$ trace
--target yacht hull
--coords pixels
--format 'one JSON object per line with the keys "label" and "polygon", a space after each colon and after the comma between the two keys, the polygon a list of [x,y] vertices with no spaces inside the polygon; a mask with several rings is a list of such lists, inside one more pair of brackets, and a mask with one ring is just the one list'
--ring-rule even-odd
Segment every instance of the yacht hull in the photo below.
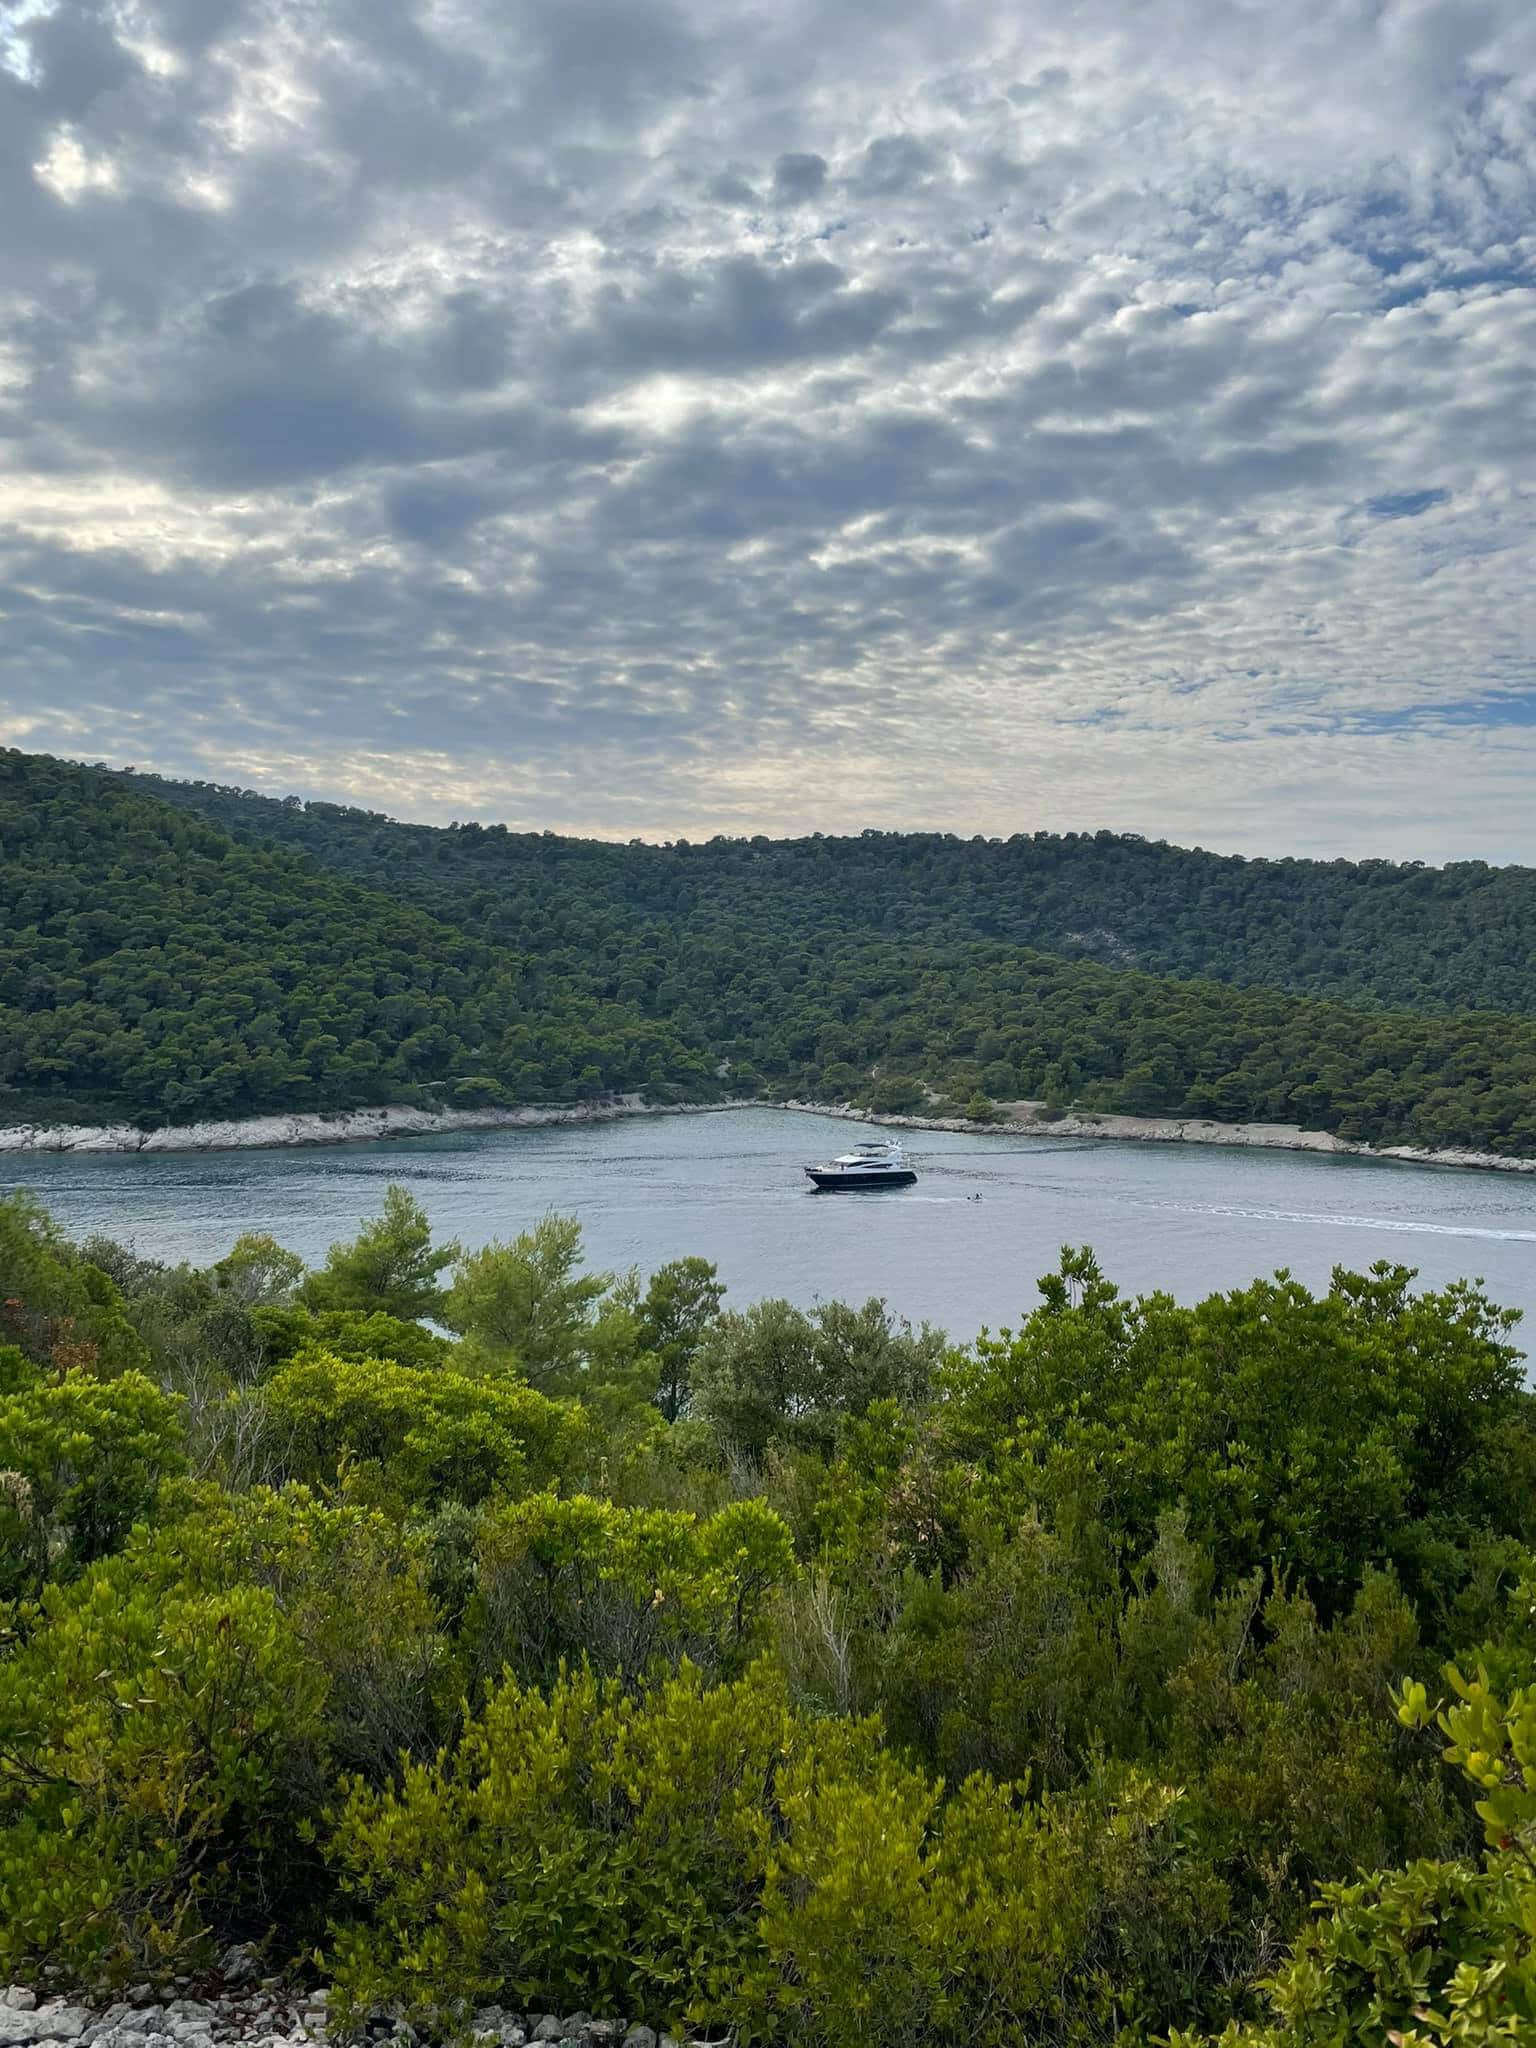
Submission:
{"label": "yacht hull", "polygon": [[913,1184],[918,1176],[912,1168],[864,1171],[852,1173],[806,1167],[805,1171],[818,1190],[828,1192],[856,1192],[862,1190],[905,1186]]}

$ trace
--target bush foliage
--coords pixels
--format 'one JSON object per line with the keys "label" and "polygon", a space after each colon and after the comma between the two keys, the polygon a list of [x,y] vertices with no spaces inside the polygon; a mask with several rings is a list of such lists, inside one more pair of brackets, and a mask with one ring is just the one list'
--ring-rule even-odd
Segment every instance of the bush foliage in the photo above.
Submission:
{"label": "bush foliage", "polygon": [[705,1261],[679,1261],[651,1277],[589,1273],[575,1226],[558,1218],[467,1259],[396,1189],[381,1216],[312,1275],[257,1236],[203,1272],[66,1242],[26,1200],[0,1202],[8,1337],[0,1347],[0,1969],[23,1977],[50,1963],[81,1987],[188,1977],[236,1938],[332,1976],[343,2016],[390,2004],[431,2035],[461,2033],[484,2001],[737,2029],[743,2042],[848,2048],[935,2044],[1495,2044],[1536,2028],[1536,1415],[1501,1313],[1471,1285],[1418,1293],[1404,1270],[1341,1273],[1317,1296],[1284,1275],[1193,1305],[1119,1295],[1088,1252],[1069,1249],[1016,1329],[958,1348],[872,1304],[731,1308]]}

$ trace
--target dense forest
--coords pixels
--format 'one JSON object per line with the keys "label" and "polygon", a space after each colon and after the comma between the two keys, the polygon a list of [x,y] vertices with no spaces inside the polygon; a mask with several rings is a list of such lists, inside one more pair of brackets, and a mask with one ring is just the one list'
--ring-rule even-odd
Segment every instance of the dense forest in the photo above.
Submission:
{"label": "dense forest", "polygon": [[749,933],[825,945],[857,938],[942,945],[989,940],[1146,972],[1336,998],[1355,1008],[1536,1012],[1536,870],[1465,862],[1435,870],[1416,863],[1242,859],[1112,834],[1019,834],[1005,840],[916,833],[623,846],[470,824],[441,828],[401,824],[375,813],[215,785],[137,776],[138,787],[207,816],[235,835],[299,846],[323,865],[511,946],[534,950],[598,913],[607,923],[645,919],[706,937]]}
{"label": "dense forest", "polygon": [[382,2011],[429,2040],[467,2040],[477,2007],[576,2012],[782,2048],[1063,2048],[1506,2043],[1536,2038],[1536,1415],[1502,1314],[1469,1285],[1417,1294],[1407,1271],[1338,1272],[1322,1297],[1281,1276],[1184,1308],[1163,1295],[1123,1300],[1087,1251],[1067,1251],[1015,1328],[959,1349],[876,1303],[733,1307],[706,1261],[682,1257],[651,1275],[590,1273],[576,1223],[559,1217],[466,1256],[400,1191],[316,1270],[254,1233],[207,1270],[158,1265],[102,1240],[71,1246],[24,1197],[0,1203],[0,1974],[88,1991],[195,1983],[228,1941],[256,1941],[267,1966],[328,1984],[334,2038]]}
{"label": "dense forest", "polygon": [[[0,752],[0,1120],[130,1117],[144,1126],[273,1110],[333,1110],[387,1101],[454,1106],[565,1102],[635,1091],[660,1101],[764,1094],[986,1116],[995,1102],[1296,1123],[1353,1138],[1536,1154],[1536,1014],[1350,1007],[1336,1000],[1113,966],[975,934],[1010,893],[1000,874],[1056,874],[1057,920],[1121,902],[1103,877],[1168,860],[1208,879],[1177,928],[1194,933],[1219,875],[1232,873],[1232,904],[1209,928],[1224,971],[1238,977],[1246,870],[1299,874],[1296,920],[1331,866],[1227,863],[1125,841],[972,843],[915,838],[634,848],[468,829],[439,831],[187,786],[174,804],[146,779]],[[1335,888],[1354,930],[1379,892],[1378,966],[1400,943],[1489,966],[1486,984],[1528,1004],[1530,988],[1494,973],[1494,957],[1536,973],[1525,871],[1347,869]],[[1416,892],[1443,888],[1442,917],[1404,928]],[[1448,935],[1460,919],[1482,935],[1469,956]],[[203,811],[261,823],[235,835]],[[1030,884],[1021,880],[1015,925],[1029,925]]]}

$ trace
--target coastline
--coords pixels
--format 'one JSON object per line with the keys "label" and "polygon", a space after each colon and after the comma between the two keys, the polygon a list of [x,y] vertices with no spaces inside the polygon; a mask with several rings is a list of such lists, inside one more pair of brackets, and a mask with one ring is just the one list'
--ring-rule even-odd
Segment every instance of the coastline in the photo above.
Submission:
{"label": "coastline", "polygon": [[1039,1103],[1014,1103],[1007,1121],[983,1123],[908,1115],[880,1115],[847,1105],[835,1106],[791,1101],[778,1106],[812,1113],[905,1128],[1046,1138],[1092,1139],[1121,1143],[1189,1144],[1312,1152],[1438,1167],[1536,1174],[1536,1158],[1517,1157],[1461,1148],[1430,1149],[1404,1145],[1378,1146],[1288,1124],[1233,1124],[1198,1118],[1136,1116],[1117,1113],[1066,1114],[1050,1121],[1039,1116]]}
{"label": "coastline", "polygon": [[400,1105],[379,1106],[346,1111],[277,1113],[238,1119],[208,1120],[143,1132],[133,1124],[0,1126],[0,1153],[151,1153],[284,1148],[386,1140],[467,1131],[528,1128],[570,1123],[606,1122],[630,1116],[695,1114],[754,1105],[734,1099],[715,1104],[653,1105],[635,1096],[623,1096],[605,1101],[559,1105],[431,1111]]}
{"label": "coastline", "polygon": [[144,1132],[132,1124],[0,1126],[0,1155],[99,1153],[123,1154],[290,1148],[476,1131],[611,1121],[627,1117],[707,1114],[742,1108],[771,1108],[905,1129],[1131,1143],[1175,1143],[1317,1152],[1440,1167],[1536,1174],[1536,1160],[1465,1149],[1431,1149],[1400,1145],[1382,1147],[1285,1124],[1232,1124],[1197,1118],[1145,1117],[1109,1113],[1042,1118],[1038,1102],[1011,1103],[1007,1120],[983,1124],[958,1119],[875,1113],[852,1105],[736,1098],[715,1103],[647,1104],[634,1095],[599,1102],[562,1105],[430,1111],[395,1105],[336,1112],[301,1112],[199,1122]]}

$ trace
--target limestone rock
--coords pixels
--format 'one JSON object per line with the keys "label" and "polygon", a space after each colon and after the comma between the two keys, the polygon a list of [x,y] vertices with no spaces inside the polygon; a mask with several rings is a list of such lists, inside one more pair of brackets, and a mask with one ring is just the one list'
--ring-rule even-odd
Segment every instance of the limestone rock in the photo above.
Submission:
{"label": "limestone rock", "polygon": [[61,2001],[51,2001],[30,2010],[20,2010],[11,2005],[0,2009],[0,2048],[30,2048],[30,2044],[53,2041],[64,2042],[79,2041],[91,2024],[93,2015],[85,2008],[68,2005]]}

